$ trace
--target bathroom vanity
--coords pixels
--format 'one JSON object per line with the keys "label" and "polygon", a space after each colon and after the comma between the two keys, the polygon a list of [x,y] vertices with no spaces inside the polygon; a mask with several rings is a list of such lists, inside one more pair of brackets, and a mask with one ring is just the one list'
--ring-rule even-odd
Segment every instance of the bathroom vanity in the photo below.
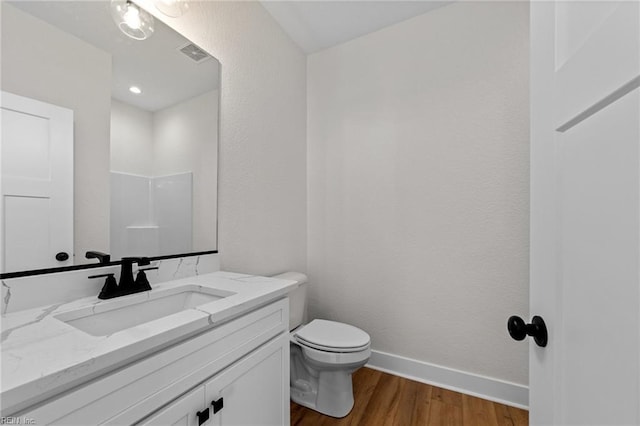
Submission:
{"label": "bathroom vanity", "polygon": [[[2,150],[3,166],[0,178],[0,228],[11,232],[0,233],[0,304],[2,309],[0,414],[3,423],[85,425],[104,424],[269,424],[289,424],[289,305],[287,295],[296,281],[220,272],[217,257],[217,175],[221,64],[205,50],[156,18],[153,37],[133,41],[113,15],[114,1],[85,2],[1,2],[2,38],[21,42],[3,44],[2,75],[3,113],[3,139]],[[127,264],[126,257],[150,257],[155,271],[149,272],[152,290],[105,300],[96,298],[123,294],[123,273],[119,274],[118,294],[100,291],[105,274],[117,274],[118,263]],[[139,9],[133,2],[121,2],[123,7]],[[68,179],[60,180],[61,173],[49,170],[64,170]],[[127,281],[132,281],[130,261]]]}
{"label": "bathroom vanity", "polygon": [[216,272],[155,285],[153,291],[102,301],[94,297],[63,304],[16,312],[2,317],[2,416],[12,416],[40,424],[181,424],[185,425],[264,424],[289,424],[289,307],[287,292],[296,285],[295,281],[221,272]]}

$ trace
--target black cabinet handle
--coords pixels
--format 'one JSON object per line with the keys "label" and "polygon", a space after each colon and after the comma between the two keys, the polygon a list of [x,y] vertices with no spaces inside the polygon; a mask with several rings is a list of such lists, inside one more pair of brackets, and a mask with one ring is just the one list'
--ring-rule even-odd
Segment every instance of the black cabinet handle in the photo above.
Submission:
{"label": "black cabinet handle", "polygon": [[220,411],[223,407],[223,399],[221,396],[220,398],[216,400],[211,402],[211,404],[213,408],[213,414],[215,414]]}
{"label": "black cabinet handle", "polygon": [[533,316],[531,324],[526,324],[523,319],[517,316],[511,316],[508,320],[507,326],[510,336],[515,340],[520,341],[526,338],[527,335],[532,336],[536,344],[542,347],[546,347],[548,340],[548,335],[546,326],[544,320],[539,316]]}
{"label": "black cabinet handle", "polygon": [[69,254],[65,252],[60,252],[55,255],[55,259],[58,261],[65,261],[69,259]]}
{"label": "black cabinet handle", "polygon": [[198,418],[198,424],[199,426],[206,422],[209,418],[209,408],[206,408],[206,409],[202,411],[198,411],[196,414]]}

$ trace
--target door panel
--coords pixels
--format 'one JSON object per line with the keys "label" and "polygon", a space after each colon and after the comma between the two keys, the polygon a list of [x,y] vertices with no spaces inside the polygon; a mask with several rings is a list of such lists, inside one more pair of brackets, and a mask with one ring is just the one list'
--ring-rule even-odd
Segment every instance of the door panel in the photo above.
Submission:
{"label": "door panel", "polygon": [[[23,270],[32,269],[33,264],[40,265],[51,263],[51,257],[49,237],[49,218],[51,214],[50,198],[5,196],[4,203],[4,211],[5,223],[10,224],[5,229],[5,238],[9,243],[5,256],[6,264],[11,266],[12,270]],[[34,240],[40,243],[33,244]]]}
{"label": "door panel", "polygon": [[265,425],[275,426],[289,424],[289,337],[286,333],[276,338],[218,375],[205,385],[206,391],[206,399],[209,404],[222,398],[223,406],[220,411],[213,415],[213,425],[220,425],[224,426]]}
{"label": "door panel", "polygon": [[530,425],[557,424],[640,424],[640,89],[640,2],[531,2],[531,252],[530,303],[531,315],[543,315],[549,330],[549,345],[543,349],[530,343]]}
{"label": "door panel", "polygon": [[224,397],[225,406],[221,412],[221,424],[225,426],[260,425],[280,425],[285,423],[282,414],[282,390],[278,388],[274,389],[272,384],[282,382],[282,351],[276,351],[224,388],[221,393]]}
{"label": "door panel", "polygon": [[[578,115],[606,97],[638,76],[639,61],[636,41],[640,36],[640,26],[638,22],[639,2],[606,2],[601,7],[602,2],[565,2],[557,2],[558,10],[564,10],[562,16],[557,10],[555,22],[556,40],[556,52],[562,50],[559,46],[570,43],[561,39],[572,39],[571,46],[566,50],[573,53],[567,57],[557,58],[563,62],[556,62],[555,108],[556,106],[555,128],[559,128]],[[605,15],[600,22],[584,29],[580,23],[583,19],[582,9],[588,11],[596,7]],[[573,45],[582,42],[578,47]]]}
{"label": "door panel", "polygon": [[[68,109],[8,93],[2,91],[0,157],[0,241],[1,245],[0,262],[0,272],[6,272],[73,265],[73,112]],[[55,258],[58,251],[70,254],[68,260],[60,261]]]}
{"label": "door panel", "polygon": [[3,175],[26,179],[48,180],[51,174],[50,163],[49,119],[45,117],[39,117],[20,111],[15,111],[3,108],[1,112],[3,153]]}
{"label": "door panel", "polygon": [[564,1],[557,3],[556,12],[556,17],[557,27],[561,26],[563,30],[557,34],[555,63],[557,67],[561,66],[579,50],[591,36],[595,32],[602,27],[603,22],[607,21],[614,12],[619,8],[620,4],[616,2],[608,2],[596,1],[590,2]]}
{"label": "door panel", "polygon": [[640,333],[638,318],[638,237],[639,233],[638,182],[640,129],[638,125],[640,94],[636,91],[558,137],[561,153],[561,191],[560,196],[561,246],[562,319],[555,330],[563,337],[563,353],[558,376],[562,392],[562,423],[581,424],[610,424],[612,411],[623,425],[637,422],[638,390],[638,337]]}

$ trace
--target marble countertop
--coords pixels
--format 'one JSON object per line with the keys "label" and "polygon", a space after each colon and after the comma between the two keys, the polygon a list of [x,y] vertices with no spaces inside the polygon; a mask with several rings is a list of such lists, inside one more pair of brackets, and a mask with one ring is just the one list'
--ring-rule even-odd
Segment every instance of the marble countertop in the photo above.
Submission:
{"label": "marble countertop", "polygon": [[[21,311],[2,316],[1,349],[2,360],[1,371],[1,388],[2,416],[11,414],[128,363],[179,340],[185,336],[214,327],[232,318],[284,296],[297,285],[295,281],[225,272],[221,271],[153,285],[152,292],[145,292],[104,301],[100,300],[95,296],[70,302]],[[97,313],[109,304],[128,304],[132,299],[143,300],[150,298],[150,293],[185,285],[193,285],[212,288],[232,295],[149,322],[104,336],[92,336],[54,317],[60,314],[89,306]]]}

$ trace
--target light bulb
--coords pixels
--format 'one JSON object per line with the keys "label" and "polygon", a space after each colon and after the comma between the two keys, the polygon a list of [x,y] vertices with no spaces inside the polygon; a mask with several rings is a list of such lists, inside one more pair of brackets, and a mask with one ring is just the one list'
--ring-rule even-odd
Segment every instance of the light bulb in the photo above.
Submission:
{"label": "light bulb", "polygon": [[126,6],[127,9],[123,16],[124,21],[131,29],[137,30],[141,28],[140,12],[137,6],[131,3]]}
{"label": "light bulb", "polygon": [[131,0],[111,0],[111,10],[112,16],[118,27],[123,33],[132,38],[138,40],[144,40],[152,35],[154,31],[154,20],[152,15],[136,4]]}

